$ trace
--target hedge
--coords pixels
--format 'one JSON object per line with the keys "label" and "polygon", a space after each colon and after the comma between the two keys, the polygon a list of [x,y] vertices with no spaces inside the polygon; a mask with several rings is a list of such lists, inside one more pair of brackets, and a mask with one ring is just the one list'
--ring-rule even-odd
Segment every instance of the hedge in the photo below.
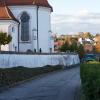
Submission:
{"label": "hedge", "polygon": [[81,75],[82,89],[83,93],[85,96],[85,100],[100,100],[100,63],[83,63],[85,64],[81,64],[81,72],[80,70]]}

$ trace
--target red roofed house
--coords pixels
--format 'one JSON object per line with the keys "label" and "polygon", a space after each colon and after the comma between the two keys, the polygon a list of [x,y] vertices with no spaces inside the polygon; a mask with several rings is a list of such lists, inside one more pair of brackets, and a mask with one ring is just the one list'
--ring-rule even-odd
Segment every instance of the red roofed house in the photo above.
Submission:
{"label": "red roofed house", "polygon": [[50,16],[52,11],[53,11],[51,6],[49,4],[47,0],[0,0],[0,31],[5,32],[6,32],[12,36],[12,40],[10,44],[5,46],[2,46],[2,50],[13,51],[26,52],[28,50],[35,51],[33,50],[39,51],[41,49],[42,52],[50,52],[51,48],[52,48],[51,43],[50,36],[51,38],[51,31]]}

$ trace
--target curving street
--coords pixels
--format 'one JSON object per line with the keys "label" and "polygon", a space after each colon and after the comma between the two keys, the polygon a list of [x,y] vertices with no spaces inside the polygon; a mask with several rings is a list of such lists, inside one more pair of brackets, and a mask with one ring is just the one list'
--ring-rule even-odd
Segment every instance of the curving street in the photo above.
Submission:
{"label": "curving street", "polygon": [[0,94],[0,100],[75,100],[76,92],[78,91],[80,84],[80,72],[79,67],[75,67],[75,68],[65,70],[51,73],[44,75],[38,78],[33,80],[20,85],[12,88],[7,91],[4,92]]}

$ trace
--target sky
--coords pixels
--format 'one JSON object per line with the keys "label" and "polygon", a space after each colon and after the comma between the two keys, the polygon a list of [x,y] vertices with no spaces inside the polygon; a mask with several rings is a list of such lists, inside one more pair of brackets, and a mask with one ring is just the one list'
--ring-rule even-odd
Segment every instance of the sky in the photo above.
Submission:
{"label": "sky", "polygon": [[53,33],[64,34],[76,34],[78,32],[90,32],[95,34],[96,33],[100,33],[100,0],[48,0],[51,5],[52,5],[53,9],[53,13],[51,15],[51,19],[52,29]]}

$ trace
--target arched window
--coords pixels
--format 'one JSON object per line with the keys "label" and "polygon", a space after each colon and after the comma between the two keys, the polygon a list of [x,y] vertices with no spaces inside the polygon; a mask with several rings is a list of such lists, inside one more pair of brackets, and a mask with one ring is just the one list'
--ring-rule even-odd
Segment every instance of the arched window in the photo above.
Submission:
{"label": "arched window", "polygon": [[29,19],[30,19],[29,15],[25,12],[23,12],[23,13],[20,19],[21,19],[21,40],[24,41],[29,41]]}

